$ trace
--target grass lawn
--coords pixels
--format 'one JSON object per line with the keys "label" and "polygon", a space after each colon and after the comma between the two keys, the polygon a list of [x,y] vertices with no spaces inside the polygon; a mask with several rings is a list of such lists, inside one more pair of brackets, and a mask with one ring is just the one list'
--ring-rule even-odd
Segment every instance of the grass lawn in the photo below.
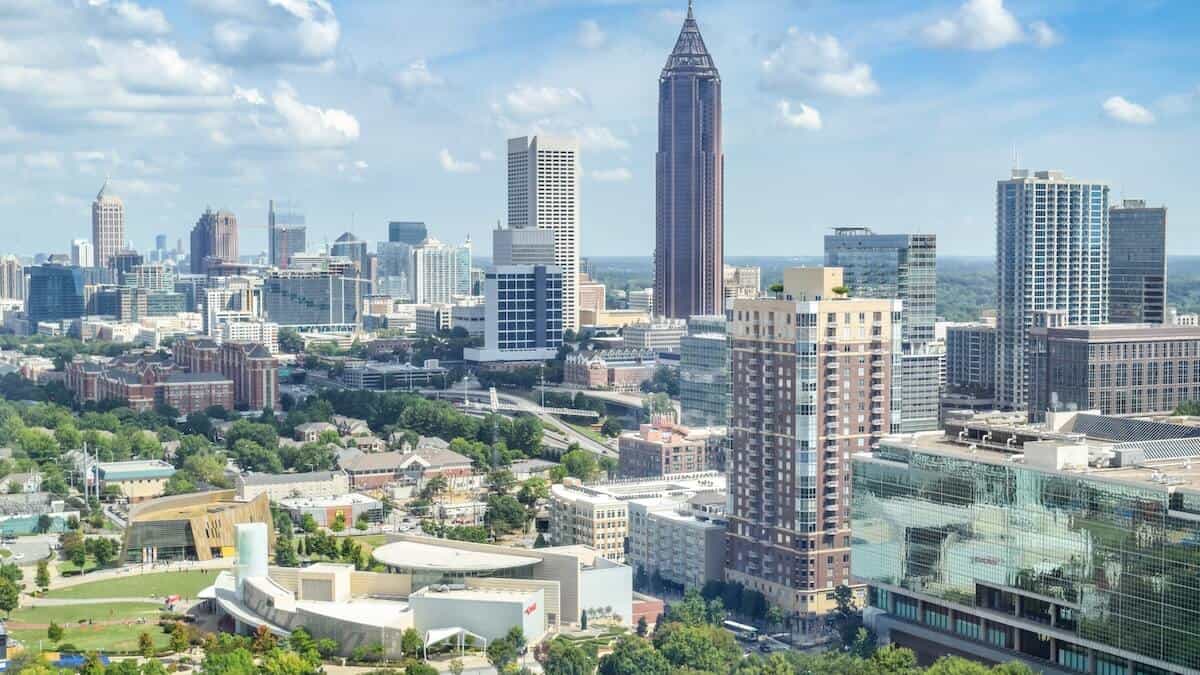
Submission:
{"label": "grass lawn", "polygon": [[194,598],[200,590],[209,586],[217,576],[217,571],[195,571],[168,572],[137,575],[106,579],[70,587],[50,590],[45,594],[46,598],[83,599],[130,597],[162,597],[175,594],[185,597]]}
{"label": "grass lawn", "polygon": [[12,554],[10,550],[6,549],[0,548],[0,559],[5,559],[10,558]]}
{"label": "grass lawn", "polygon": [[111,604],[90,604],[32,607],[20,608],[12,612],[9,623],[24,623],[45,624],[56,622],[63,626],[89,620],[104,621],[135,620],[139,618],[145,618],[150,621],[156,621],[162,607],[155,603],[113,603]]}
{"label": "grass lawn", "polygon": [[[73,576],[81,573],[81,569],[70,560],[57,560],[57,567],[60,574],[64,576]],[[94,558],[87,556],[82,572],[90,572],[99,568]]]}
{"label": "grass lawn", "polygon": [[355,543],[361,545],[364,552],[369,555],[374,549],[387,543],[387,535],[377,534],[375,535],[361,535],[348,537]]}
{"label": "grass lawn", "polygon": [[[64,638],[60,644],[69,644],[82,651],[134,651],[138,649],[138,640],[141,633],[145,632],[151,635],[157,648],[164,649],[169,645],[169,637],[155,622],[153,616],[143,624],[96,626],[63,626]],[[36,651],[40,642],[42,650],[54,650],[57,645],[48,641],[45,629],[14,629],[9,631],[10,637],[21,641],[30,649]]]}
{"label": "grass lawn", "polygon": [[571,423],[564,420],[559,420],[577,432],[603,445],[607,445],[610,439],[604,436],[590,426]]}

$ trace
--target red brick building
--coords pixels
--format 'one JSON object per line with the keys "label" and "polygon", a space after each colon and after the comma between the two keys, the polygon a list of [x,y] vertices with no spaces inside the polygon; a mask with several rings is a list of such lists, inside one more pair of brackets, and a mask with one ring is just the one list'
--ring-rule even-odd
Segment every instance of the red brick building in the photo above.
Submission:
{"label": "red brick building", "polygon": [[220,346],[219,371],[234,382],[235,406],[249,410],[278,409],[280,394],[278,380],[278,363],[265,346],[257,343],[230,342],[226,341]]}
{"label": "red brick building", "polygon": [[168,405],[177,409],[183,414],[200,411],[212,405],[232,408],[233,382],[216,373],[189,375],[176,371],[170,362],[127,358],[121,358],[105,364],[87,361],[80,356],[67,365],[64,381],[79,403],[94,402],[106,400],[126,400],[131,409],[140,412],[154,409],[158,405]]}
{"label": "red brick building", "polygon": [[564,364],[564,384],[592,389],[609,390],[621,392],[634,392],[639,391],[641,384],[653,377],[656,366],[655,352],[648,350],[620,349],[587,352],[576,352],[566,357]]}
{"label": "red brick building", "polygon": [[182,338],[176,341],[173,350],[174,360],[179,367],[188,372],[195,373],[204,373],[221,372],[218,366],[220,346],[213,338],[199,336]]}
{"label": "red brick building", "polygon": [[157,403],[173,407],[185,415],[195,412],[201,412],[212,406],[219,406],[231,410],[234,406],[234,382],[217,373],[174,373],[156,385]]}

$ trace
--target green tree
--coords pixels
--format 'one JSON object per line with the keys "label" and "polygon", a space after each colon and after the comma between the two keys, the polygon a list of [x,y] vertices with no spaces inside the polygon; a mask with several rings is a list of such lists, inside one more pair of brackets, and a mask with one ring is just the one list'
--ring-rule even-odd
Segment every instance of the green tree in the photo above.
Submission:
{"label": "green tree", "polygon": [[782,625],[786,619],[784,611],[778,605],[772,605],[767,608],[766,619],[769,626],[778,627]]}
{"label": "green tree", "polygon": [[525,521],[525,510],[513,495],[493,495],[488,498],[485,519],[492,528],[498,532],[507,533],[520,529]]}
{"label": "green tree", "polygon": [[597,663],[596,655],[592,648],[586,648],[577,642],[558,637],[549,643],[545,659],[543,663],[543,670],[546,675],[592,675],[596,669]]}
{"label": "green tree", "polygon": [[741,658],[742,653],[729,632],[711,625],[689,625],[670,623],[654,637],[654,644],[670,664],[679,668],[690,668],[696,670],[718,672],[726,672]]}
{"label": "green tree", "polygon": [[47,628],[47,637],[51,642],[58,643],[63,639],[64,631],[60,625],[52,621]]}
{"label": "green tree", "polygon": [[50,584],[50,576],[48,568],[48,561],[42,560],[37,563],[37,569],[35,577],[35,584],[43,590],[47,589]]}
{"label": "green tree", "polygon": [[648,632],[648,622],[645,615],[640,616],[636,625],[636,634],[640,637],[645,637]]}
{"label": "green tree", "polygon": [[600,659],[598,675],[669,675],[670,665],[666,658],[661,654],[647,641],[641,638],[626,635],[618,639],[611,653]]}
{"label": "green tree", "polygon": [[183,623],[178,621],[171,625],[169,640],[169,648],[177,654],[185,653],[190,647],[190,640],[186,628]]}
{"label": "green tree", "polygon": [[408,664],[404,672],[404,675],[438,675],[439,671],[431,665],[418,661],[414,661]]}
{"label": "green tree", "polygon": [[490,488],[493,493],[503,495],[509,493],[516,481],[511,471],[504,469],[494,469],[488,473],[487,482]]}
{"label": "green tree", "polygon": [[404,655],[414,658],[419,657],[423,645],[423,641],[419,633],[415,629],[410,627],[404,630],[401,636],[401,649]]}
{"label": "green tree", "polygon": [[316,532],[318,529],[318,525],[314,517],[309,513],[304,513],[301,519],[300,526],[303,531],[310,534]]}
{"label": "green tree", "polygon": [[153,658],[155,654],[155,645],[152,636],[147,632],[140,632],[138,639],[138,651],[141,656],[147,659]]}
{"label": "green tree", "polygon": [[0,610],[4,611],[7,616],[19,606],[20,590],[15,582],[7,578],[0,578]]}
{"label": "green tree", "polygon": [[601,426],[600,433],[609,437],[614,437],[618,436],[622,433],[623,429],[619,421],[615,418],[610,416],[606,418]]}
{"label": "green tree", "polygon": [[346,527],[346,517],[344,512],[340,511],[335,516],[333,523],[329,526],[331,530],[336,533],[344,531]]}
{"label": "green tree", "polygon": [[569,476],[585,481],[590,480],[598,474],[599,468],[596,458],[592,453],[576,448],[564,454],[561,459],[561,465]]}
{"label": "green tree", "polygon": [[486,655],[489,662],[498,670],[503,671],[505,666],[516,661],[518,655],[515,647],[511,643],[504,639],[493,640],[487,647]]}
{"label": "green tree", "polygon": [[243,647],[227,651],[207,651],[202,665],[202,671],[207,675],[257,675],[258,670],[254,662],[254,657],[249,650]]}
{"label": "green tree", "polygon": [[548,499],[550,494],[550,485],[545,479],[538,477],[533,477],[526,480],[518,491],[516,496],[518,501],[527,507],[534,507],[538,501]]}
{"label": "green tree", "polygon": [[452,675],[462,675],[464,669],[464,665],[461,659],[452,659],[449,665],[449,669]]}

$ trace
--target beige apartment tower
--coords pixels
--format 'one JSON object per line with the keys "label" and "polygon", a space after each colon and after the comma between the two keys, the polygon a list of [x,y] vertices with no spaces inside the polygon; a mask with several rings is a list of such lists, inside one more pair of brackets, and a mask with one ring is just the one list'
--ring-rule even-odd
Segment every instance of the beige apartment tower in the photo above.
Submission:
{"label": "beige apartment tower", "polygon": [[877,446],[881,438],[900,429],[901,302],[895,300],[850,298],[842,293],[842,268],[816,267],[784,270],[784,291],[768,298],[734,300],[731,332],[732,450],[727,460],[730,501],[726,563],[727,579],[760,591],[794,618],[796,630],[815,630],[835,606],[832,594],[837,585],[850,584],[850,503],[849,456]]}
{"label": "beige apartment tower", "polygon": [[125,214],[122,200],[109,190],[107,178],[92,204],[92,243],[94,251],[94,265],[102,268],[111,267],[114,256],[124,248],[125,228]]}

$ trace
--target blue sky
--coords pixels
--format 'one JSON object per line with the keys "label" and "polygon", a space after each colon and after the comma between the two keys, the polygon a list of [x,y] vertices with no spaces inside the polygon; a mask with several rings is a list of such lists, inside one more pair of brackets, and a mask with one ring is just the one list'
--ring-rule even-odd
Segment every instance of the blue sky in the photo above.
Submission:
{"label": "blue sky", "polygon": [[[268,198],[299,200],[308,216],[311,242],[331,241],[347,228],[369,241],[385,239],[387,220],[423,220],[445,241],[472,237],[480,254],[490,251],[489,230],[505,212],[503,154],[506,137],[536,131],[576,134],[583,145],[582,232],[584,255],[649,255],[653,247],[656,80],[681,23],[686,0],[551,1],[547,0],[333,0],[8,0],[0,4],[0,182],[0,219],[7,224],[5,252],[67,251],[71,239],[89,236],[88,205],[107,173],[126,203],[128,237],[145,249],[157,233],[183,238],[205,206],[230,208],[247,226],[264,224]],[[1136,197],[1168,206],[1171,254],[1200,254],[1200,40],[1200,2],[1163,0],[953,1],[696,0],[696,17],[723,77],[726,168],[726,250],[729,255],[820,255],[821,234],[839,224],[938,233],[944,254],[993,255],[995,181],[1008,175],[1015,153],[1023,167],[1056,169],[1113,186],[1113,199]],[[266,247],[262,229],[243,229],[243,254]]]}

